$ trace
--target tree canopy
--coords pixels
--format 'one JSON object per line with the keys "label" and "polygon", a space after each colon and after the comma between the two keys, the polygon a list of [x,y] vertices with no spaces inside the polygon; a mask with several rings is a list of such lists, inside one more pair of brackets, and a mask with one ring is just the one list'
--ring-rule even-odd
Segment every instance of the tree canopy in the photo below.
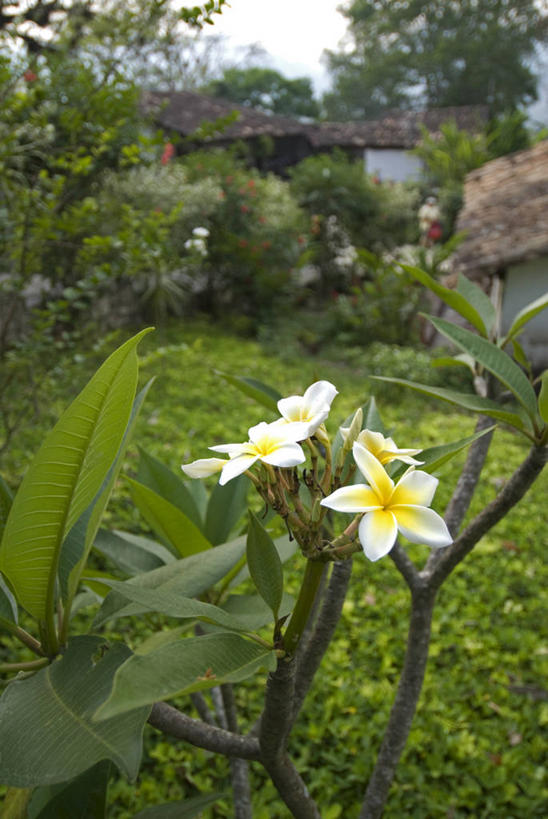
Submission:
{"label": "tree canopy", "polygon": [[214,96],[230,100],[237,103],[254,107],[269,113],[288,116],[317,118],[319,111],[319,106],[313,95],[311,80],[307,77],[288,79],[275,69],[254,66],[246,68],[231,67],[225,70],[221,78],[209,84],[207,91]]}
{"label": "tree canopy", "polygon": [[324,99],[329,119],[359,119],[376,117],[387,110],[421,106],[438,107],[471,104],[486,104],[494,114],[528,104],[537,98],[537,79],[533,70],[536,44],[546,40],[548,27],[548,3],[526,0],[430,0],[421,3],[417,0],[354,0],[341,10],[349,22],[348,47],[340,52],[327,51],[327,64],[333,79],[333,90]]}

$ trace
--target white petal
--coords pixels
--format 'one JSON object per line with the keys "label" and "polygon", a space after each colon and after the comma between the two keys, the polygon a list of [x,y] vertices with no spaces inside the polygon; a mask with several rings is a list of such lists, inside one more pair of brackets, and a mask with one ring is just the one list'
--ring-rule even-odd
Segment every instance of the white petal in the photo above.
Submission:
{"label": "white petal", "polygon": [[[394,456],[394,459],[397,459],[404,463],[410,465],[419,466],[424,464],[424,462],[415,459],[409,455],[403,454],[401,453],[406,451],[399,450]],[[422,450],[411,450],[410,452],[414,454]]]}
{"label": "white petal", "polygon": [[231,459],[245,453],[248,452],[248,444],[223,444],[209,447],[208,448],[213,451],[228,454]]}
{"label": "white petal", "polygon": [[180,467],[186,475],[191,478],[201,478],[208,477],[222,470],[224,466],[228,463],[226,459],[212,458],[200,459],[188,464],[184,464]]}
{"label": "white petal", "polygon": [[246,471],[257,460],[257,456],[249,455],[241,455],[226,462],[223,468],[219,482],[220,485],[224,485],[230,480]]}
{"label": "white petal", "polygon": [[405,505],[422,506],[430,506],[437,487],[439,482],[437,478],[425,472],[409,469],[402,477],[397,484],[392,495],[390,506],[401,504]]}
{"label": "white petal", "polygon": [[452,538],[443,519],[431,509],[420,506],[395,506],[390,508],[396,517],[398,528],[407,539],[414,543],[420,543],[439,548],[452,544]]}
{"label": "white petal", "polygon": [[359,525],[359,538],[365,554],[371,561],[375,561],[386,555],[392,548],[395,542],[397,534],[397,527],[395,517],[390,511],[382,510],[376,510],[365,514]]}
{"label": "white petal", "polygon": [[321,501],[321,505],[339,511],[351,513],[356,513],[378,509],[380,509],[378,498],[370,487],[363,484],[350,485],[338,489]]}
{"label": "white petal", "polygon": [[328,412],[334,398],[339,393],[334,385],[330,382],[324,380],[313,383],[305,392],[303,398],[305,407],[313,412],[322,409],[326,407]]}
{"label": "white petal", "polygon": [[385,447],[385,441],[384,436],[380,433],[366,429],[361,431],[358,437],[357,442],[363,445],[368,450],[378,457]]}
{"label": "white petal", "polygon": [[287,421],[301,421],[301,412],[303,408],[303,396],[293,395],[279,400],[277,406],[280,413]]}
{"label": "white petal", "polygon": [[355,442],[353,446],[353,455],[358,467],[379,498],[381,505],[386,505],[389,501],[393,490],[394,484],[377,458],[360,444]]}
{"label": "white petal", "polygon": [[254,443],[256,443],[259,441],[267,434],[269,426],[270,425],[263,421],[258,424],[248,429],[249,440]]}
{"label": "white petal", "polygon": [[288,442],[281,445],[267,455],[261,457],[260,459],[266,463],[274,466],[283,467],[291,467],[302,463],[307,459],[301,447],[296,443]]}

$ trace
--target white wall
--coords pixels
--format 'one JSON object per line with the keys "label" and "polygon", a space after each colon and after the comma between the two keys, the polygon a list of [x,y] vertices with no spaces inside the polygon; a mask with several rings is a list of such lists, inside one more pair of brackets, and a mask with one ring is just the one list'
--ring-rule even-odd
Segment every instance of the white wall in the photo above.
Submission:
{"label": "white wall", "polygon": [[420,175],[422,168],[421,160],[417,157],[413,156],[406,151],[401,149],[378,149],[367,148],[364,153],[364,158],[366,170],[368,174],[376,174],[380,177],[381,181],[394,181],[401,182],[409,180],[416,180]]}
{"label": "white wall", "polygon": [[[548,255],[541,258],[510,267],[507,271],[504,282],[502,309],[501,328],[504,333],[509,327],[516,313],[528,304],[548,291]],[[526,353],[536,367],[548,367],[548,307],[532,319],[525,327],[518,339],[524,348]]]}

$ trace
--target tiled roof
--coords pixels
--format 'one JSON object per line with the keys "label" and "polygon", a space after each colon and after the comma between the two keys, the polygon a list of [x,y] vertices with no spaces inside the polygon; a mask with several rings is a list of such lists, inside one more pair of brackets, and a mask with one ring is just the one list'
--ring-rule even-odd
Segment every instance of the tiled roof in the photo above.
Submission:
{"label": "tiled roof", "polygon": [[548,140],[543,140],[531,148],[493,160],[467,175],[464,190],[464,204],[458,219],[457,230],[466,232],[465,239],[456,252],[454,259],[456,268],[468,274],[493,272],[507,266],[548,254]]}
{"label": "tiled roof", "polygon": [[332,122],[316,123],[304,123],[296,119],[266,114],[261,111],[220,99],[190,92],[146,92],[142,99],[143,108],[164,128],[176,131],[186,136],[193,133],[203,123],[223,118],[235,111],[239,112],[238,120],[227,127],[217,136],[210,137],[211,141],[219,140],[224,141],[249,138],[264,135],[275,137],[292,135],[305,137],[314,149],[329,148],[335,146],[364,148],[373,147],[401,148],[406,149],[414,147],[420,139],[420,125],[424,124],[431,133],[438,133],[441,124],[453,119],[459,128],[473,130],[483,126],[487,119],[487,109],[481,106],[471,106],[435,109],[424,112],[395,112],[375,121],[336,123]]}

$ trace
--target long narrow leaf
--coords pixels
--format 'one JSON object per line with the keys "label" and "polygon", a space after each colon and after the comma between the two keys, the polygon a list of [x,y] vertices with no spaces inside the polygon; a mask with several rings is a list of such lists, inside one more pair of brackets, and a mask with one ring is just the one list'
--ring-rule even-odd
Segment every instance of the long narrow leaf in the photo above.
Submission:
{"label": "long narrow leaf", "polygon": [[0,548],[0,568],[8,578],[20,603],[37,619],[45,621],[53,609],[58,558],[63,539],[95,497],[117,453],[129,419],[137,382],[137,345],[148,329],[128,341],[111,355],[63,415],[47,437],[25,476],[11,508]]}
{"label": "long narrow leaf", "polygon": [[510,328],[506,336],[501,342],[502,347],[509,341],[517,336],[523,328],[532,318],[543,310],[548,307],[548,292],[547,292],[520,310],[515,317]]}
{"label": "long narrow leaf", "polygon": [[461,274],[458,276],[457,290],[468,302],[480,316],[484,324],[487,334],[491,333],[496,321],[496,310],[491,300],[487,295],[477,284]]}
{"label": "long narrow leaf", "polygon": [[2,536],[11,506],[13,501],[13,494],[0,474],[0,542],[2,537]]}
{"label": "long narrow leaf", "polygon": [[178,508],[145,485],[128,478],[133,500],[149,524],[180,556],[185,557],[211,548],[211,544],[189,518]]}
{"label": "long narrow leaf", "polygon": [[13,595],[1,575],[0,576],[0,618],[17,624],[18,616],[17,604]]}
{"label": "long narrow leaf", "polygon": [[205,809],[226,796],[224,793],[214,793],[212,794],[205,794],[180,801],[151,806],[134,815],[132,819],[193,819],[197,816]]}
{"label": "long narrow leaf", "polygon": [[250,519],[247,540],[247,561],[251,577],[260,595],[271,609],[277,619],[283,593],[283,568],[278,552],[271,538],[253,513],[250,513]]}
{"label": "long narrow leaf", "polygon": [[215,369],[215,373],[234,386],[247,396],[253,399],[267,408],[277,413],[277,402],[283,397],[275,389],[253,378],[242,376],[234,376]]}
{"label": "long narrow leaf", "polygon": [[94,717],[99,720],[109,719],[128,711],[179,695],[216,686],[225,682],[238,682],[251,676],[264,667],[272,669],[275,659],[275,653],[236,634],[225,632],[184,639],[164,646],[146,655],[134,655],[117,670],[111,696],[98,710]]}
{"label": "long narrow leaf", "polygon": [[92,548],[109,559],[124,572],[131,576],[147,572],[176,560],[173,554],[160,544],[146,538],[116,530],[112,531],[104,529],[98,531]]}
{"label": "long narrow leaf", "polygon": [[68,533],[62,544],[59,562],[59,580],[66,608],[70,609],[75,594],[77,590],[81,574],[84,569],[104,512],[110,498],[115,482],[120,470],[144,401],[153,382],[151,379],[140,392],[133,403],[131,414],[115,459],[108,472],[95,498]]}
{"label": "long narrow leaf", "polygon": [[439,318],[428,317],[436,329],[464,351],[472,356],[514,394],[517,399],[523,406],[530,417],[534,419],[536,415],[536,397],[533,387],[523,372],[509,356],[494,344],[461,327]]}
{"label": "long narrow leaf", "polygon": [[448,288],[440,284],[428,274],[419,268],[407,265],[400,265],[406,272],[429,289],[448,305],[474,326],[482,336],[487,336],[487,329],[481,316],[477,311],[460,292]]}
{"label": "long narrow leaf", "polygon": [[[431,473],[438,470],[460,452],[476,440],[486,434],[494,430],[496,425],[477,432],[472,435],[446,445],[442,445],[429,448],[423,450],[416,455],[417,460],[422,462],[421,466],[417,469]],[[394,473],[391,473],[391,477],[395,480],[409,468],[405,465],[401,465]]]}
{"label": "long narrow leaf", "polygon": [[151,489],[178,508],[191,520],[198,529],[203,530],[203,522],[196,501],[179,476],[175,474],[162,462],[139,447],[140,456],[137,480]]}
{"label": "long narrow leaf", "polygon": [[506,423],[521,431],[524,427],[524,422],[519,414],[502,409],[496,402],[470,393],[461,393],[448,389],[426,385],[398,378],[381,376],[369,376],[377,380],[386,381],[408,387],[422,393],[442,400],[470,411],[480,413]]}
{"label": "long narrow leaf", "polygon": [[246,501],[249,484],[248,479],[244,476],[239,476],[222,486],[218,482],[212,490],[207,509],[205,528],[205,536],[215,546],[226,542],[233,528],[242,517],[247,508]]}

